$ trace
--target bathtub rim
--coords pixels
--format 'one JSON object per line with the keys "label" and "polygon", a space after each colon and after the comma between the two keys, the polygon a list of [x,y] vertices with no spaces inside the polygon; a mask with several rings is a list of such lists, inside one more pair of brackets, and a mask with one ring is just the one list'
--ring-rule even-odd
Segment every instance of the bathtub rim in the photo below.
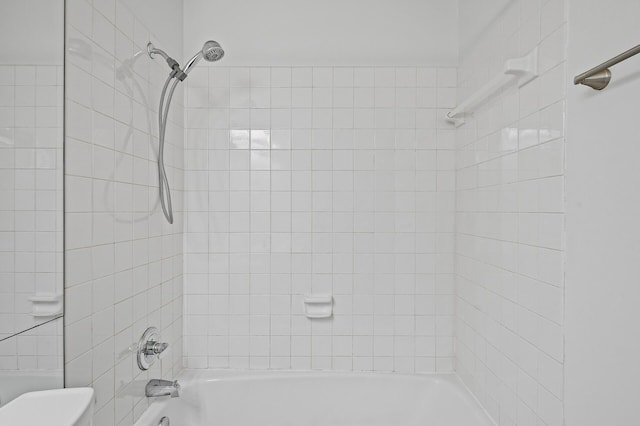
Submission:
{"label": "bathtub rim", "polygon": [[448,384],[462,388],[471,396],[475,397],[460,377],[454,372],[432,373],[408,373],[386,372],[360,371],[303,370],[261,370],[227,369],[192,369],[184,368],[178,374],[177,379],[181,382],[188,384],[196,382],[239,381],[261,379],[292,378],[345,377],[380,378],[389,378],[411,380],[421,380],[430,379],[443,382]]}
{"label": "bathtub rim", "polygon": [[[486,417],[494,426],[498,426],[497,422],[490,414],[478,398],[469,388],[458,374],[454,372],[412,373],[357,371],[304,370],[254,370],[232,369],[191,369],[185,368],[178,373],[176,378],[183,386],[187,387],[199,383],[230,381],[239,381],[260,379],[261,380],[281,378],[330,377],[392,378],[410,380],[436,380],[458,389],[463,397],[471,401]],[[169,403],[170,399],[166,398],[159,398],[150,402],[145,412],[151,409],[156,410]],[[133,425],[138,426],[139,418]]]}

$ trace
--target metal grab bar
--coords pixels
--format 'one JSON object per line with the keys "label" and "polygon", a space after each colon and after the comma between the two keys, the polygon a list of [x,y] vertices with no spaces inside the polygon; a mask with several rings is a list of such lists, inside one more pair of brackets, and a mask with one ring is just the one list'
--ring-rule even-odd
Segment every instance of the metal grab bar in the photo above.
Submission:
{"label": "metal grab bar", "polygon": [[640,53],[640,44],[634,47],[583,73],[574,77],[574,85],[582,84],[590,87],[596,90],[601,90],[608,86],[611,79],[611,73],[608,68],[621,62],[639,53]]}

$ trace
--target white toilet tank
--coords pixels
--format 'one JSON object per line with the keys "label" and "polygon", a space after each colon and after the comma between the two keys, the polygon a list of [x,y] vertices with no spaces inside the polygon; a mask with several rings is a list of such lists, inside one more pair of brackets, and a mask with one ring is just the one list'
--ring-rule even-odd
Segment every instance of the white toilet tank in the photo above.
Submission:
{"label": "white toilet tank", "polygon": [[92,426],[92,422],[94,406],[94,390],[90,388],[67,388],[60,389],[25,393],[4,406],[0,410],[0,425],[25,426],[43,425],[52,426]]}

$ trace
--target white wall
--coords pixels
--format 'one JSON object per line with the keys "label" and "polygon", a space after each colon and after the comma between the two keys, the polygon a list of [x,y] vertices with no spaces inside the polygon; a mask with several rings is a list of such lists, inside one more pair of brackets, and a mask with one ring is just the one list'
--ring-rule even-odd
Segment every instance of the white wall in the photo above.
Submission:
{"label": "white wall", "polygon": [[64,37],[63,18],[64,10],[63,1],[22,0],[16,2],[6,1],[0,2],[0,53],[0,63],[15,65],[62,65],[62,54]]}
{"label": "white wall", "polygon": [[638,117],[640,113],[640,57],[635,57],[612,68],[613,80],[605,90],[598,92],[583,86],[576,87],[571,83],[574,76],[637,44],[640,39],[640,29],[636,20],[640,14],[640,2],[620,1],[607,5],[591,0],[570,0],[569,58],[567,132],[567,258],[566,283],[566,426],[626,425],[638,423],[638,402],[640,398],[640,341],[638,334],[640,296],[638,251],[640,206],[639,175],[640,146]]}
{"label": "white wall", "polygon": [[[182,249],[183,217],[182,199],[184,144],[182,87],[176,92],[169,117],[165,158],[175,214],[174,225],[166,223],[158,203],[158,178],[156,160],[158,141],[157,107],[161,90],[169,70],[164,61],[150,59],[146,53],[146,44],[150,39],[162,47],[176,45],[173,55],[180,57],[181,15],[174,16],[173,23],[159,20],[171,13],[151,7],[140,11],[116,0],[93,1],[69,0],[66,4],[67,46],[65,72],[65,386],[92,386],[96,392],[95,426],[132,425],[150,402],[144,396],[144,384],[151,378],[173,379],[182,367]],[[146,372],[139,371],[132,347],[148,326],[156,326],[170,345],[166,356]]]}
{"label": "white wall", "polygon": [[[189,368],[309,369],[414,372],[453,371],[453,237],[454,179],[453,130],[443,119],[444,109],[455,104],[455,69],[402,67],[258,67],[226,68],[216,64],[196,69],[187,81],[186,233],[185,359]],[[304,316],[303,296],[311,294],[333,294],[335,311],[332,319],[310,320]]]}
{"label": "white wall", "polygon": [[[182,54],[182,49],[184,34],[182,30],[182,24],[185,5],[183,1],[169,0],[116,0],[121,4],[130,10],[139,22],[147,28],[151,29],[153,34],[159,38],[158,42],[153,40],[157,47],[165,51],[171,56],[181,63],[183,63]],[[191,55],[191,51],[187,50],[184,55]]]}
{"label": "white wall", "polygon": [[[63,148],[62,132],[63,118],[63,70],[61,66],[40,65],[0,66],[0,152],[3,160],[0,169],[0,274],[0,338],[28,329],[51,319],[31,316],[33,305],[28,299],[36,294],[63,294],[62,272]],[[8,368],[0,360],[0,368]],[[26,363],[23,368],[29,368]]]}
{"label": "white wall", "polygon": [[461,23],[477,20],[473,26],[461,25],[462,49],[460,59],[458,97],[459,102],[503,70],[505,60],[525,54],[535,47],[539,47],[540,77],[521,88],[514,85],[504,89],[479,107],[458,130],[456,168],[456,296],[456,365],[458,373],[500,425],[563,425],[563,349],[564,163],[564,101],[566,25],[563,0],[530,1],[524,0],[477,2],[473,0],[464,0],[460,2]]}
{"label": "white wall", "polygon": [[223,62],[225,66],[248,65],[327,65],[331,66],[344,65],[413,65],[440,66],[455,65],[457,61],[457,2],[437,0],[270,0],[185,0],[185,55],[200,49],[205,40],[213,39],[219,41],[227,52]]}
{"label": "white wall", "polygon": [[[23,392],[38,389],[37,383],[29,383],[27,370],[40,370],[39,374],[60,378],[42,386],[62,385],[63,353],[63,332],[62,319],[52,321],[52,317],[36,317],[32,315],[33,303],[28,300],[35,295],[52,294],[63,295],[63,234],[62,230],[63,218],[63,73],[64,1],[27,0],[23,2],[1,2],[0,7],[0,340],[18,332],[22,333],[0,342],[0,370],[22,370],[25,380],[18,380],[17,393],[9,393],[14,397]],[[9,402],[0,395],[0,404]],[[7,395],[7,389],[0,389],[0,394]]]}

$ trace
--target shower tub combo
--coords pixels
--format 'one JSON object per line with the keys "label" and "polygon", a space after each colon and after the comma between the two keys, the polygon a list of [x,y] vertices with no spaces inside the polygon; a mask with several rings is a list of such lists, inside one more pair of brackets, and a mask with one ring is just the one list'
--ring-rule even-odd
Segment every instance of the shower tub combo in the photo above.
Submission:
{"label": "shower tub combo", "polygon": [[152,403],[137,422],[135,426],[357,426],[495,426],[492,421],[455,375],[409,375],[354,373],[298,372],[235,372],[206,371],[186,371],[180,379],[182,390],[179,398],[160,398]]}
{"label": "shower tub combo", "polygon": [[[312,372],[239,372],[202,370],[185,372],[180,379],[182,389],[178,398],[158,397],[134,425],[138,426],[386,426],[494,426],[493,422],[455,375],[409,375]],[[191,58],[183,68],[166,53],[149,43],[147,47],[149,56],[160,55],[172,69],[162,89],[158,111],[159,133],[158,165],[159,179],[159,195],[164,215],[169,223],[174,223],[169,186],[163,160],[165,135],[171,99],[178,83],[186,78],[191,69],[203,58],[214,63],[225,55],[219,43],[211,40],[205,43],[201,51]],[[170,381],[151,380],[145,392],[149,396],[177,394],[178,386]],[[146,359],[147,353],[141,349],[149,347],[145,339],[146,331],[139,346]],[[153,342],[150,354],[154,356],[157,342]],[[141,364],[139,358],[140,369],[147,369]]]}

